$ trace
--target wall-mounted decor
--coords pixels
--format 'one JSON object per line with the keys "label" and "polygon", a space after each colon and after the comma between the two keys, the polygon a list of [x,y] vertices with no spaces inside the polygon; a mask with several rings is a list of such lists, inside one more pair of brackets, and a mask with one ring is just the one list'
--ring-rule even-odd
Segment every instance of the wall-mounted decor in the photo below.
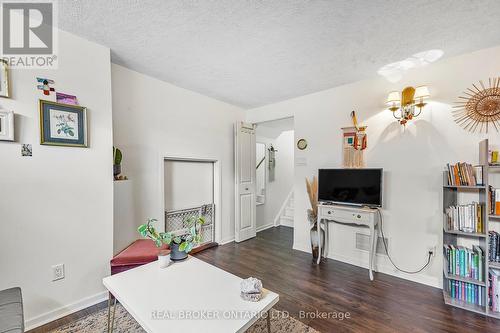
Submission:
{"label": "wall-mounted decor", "polygon": [[364,166],[364,162],[363,153],[367,146],[367,136],[365,131],[368,126],[358,126],[357,120],[356,116],[355,111],[351,111],[351,116],[354,126],[342,128],[343,132],[343,166],[349,168],[359,168]]}
{"label": "wall-mounted decor", "polygon": [[26,157],[31,157],[32,155],[32,145],[30,144],[22,144],[21,149],[21,156]]}
{"label": "wall-mounted decor", "polygon": [[423,101],[431,96],[426,86],[421,86],[417,87],[405,87],[402,92],[394,91],[390,92],[386,101],[389,106],[388,109],[392,112],[394,117],[398,120],[401,125],[405,126],[408,121],[420,115],[423,107],[427,104]]}
{"label": "wall-mounted decor", "polygon": [[454,106],[453,114],[455,122],[470,132],[484,132],[488,133],[490,122],[498,133],[500,126],[500,77],[488,79],[488,87],[481,81],[479,81],[479,87],[472,83],[473,89],[469,88],[464,93],[465,96],[459,96],[458,105]]}
{"label": "wall-mounted decor", "polygon": [[64,104],[43,100],[39,100],[40,122],[40,126],[41,144],[46,145],[81,147],[88,147],[87,140],[87,129],[86,108],[84,107]]}
{"label": "wall-mounted decor", "polygon": [[0,141],[14,141],[14,114],[12,111],[0,110]]}
{"label": "wall-mounted decor", "polygon": [[8,98],[10,97],[9,88],[9,71],[7,61],[0,59],[0,97],[4,97]]}
{"label": "wall-mounted decor", "polygon": [[271,182],[275,180],[275,176],[276,158],[276,152],[278,152],[279,151],[275,149],[272,144],[271,144],[269,148],[268,149],[268,171],[269,169],[268,176],[269,182]]}
{"label": "wall-mounted decor", "polygon": [[308,144],[306,140],[304,139],[299,139],[297,143],[297,148],[300,150],[304,150],[306,149]]}
{"label": "wall-mounted decor", "polygon": [[37,85],[37,89],[42,91],[44,95],[50,95],[50,92],[54,92],[56,90],[52,87],[49,86],[52,84],[54,84],[54,81],[50,79],[37,77],[37,82],[41,84],[39,84]]}
{"label": "wall-mounted decor", "polygon": [[77,98],[76,96],[58,92],[56,92],[56,99],[57,103],[73,105],[78,105]]}

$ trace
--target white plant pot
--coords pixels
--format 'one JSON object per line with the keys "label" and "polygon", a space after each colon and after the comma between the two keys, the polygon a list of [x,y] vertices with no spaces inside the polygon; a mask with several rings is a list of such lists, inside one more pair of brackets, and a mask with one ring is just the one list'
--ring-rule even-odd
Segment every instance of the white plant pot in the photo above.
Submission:
{"label": "white plant pot", "polygon": [[170,262],[170,253],[166,254],[167,253],[159,253],[158,256],[158,260],[159,268],[165,268],[169,266]]}

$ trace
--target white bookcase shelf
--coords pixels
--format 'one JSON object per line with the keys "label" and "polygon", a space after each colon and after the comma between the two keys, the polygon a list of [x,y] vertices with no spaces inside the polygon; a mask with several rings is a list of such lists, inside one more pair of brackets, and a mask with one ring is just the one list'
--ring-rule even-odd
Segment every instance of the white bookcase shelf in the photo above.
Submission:
{"label": "white bookcase shelf", "polygon": [[[500,319],[500,313],[490,310],[488,304],[489,304],[488,293],[489,287],[488,272],[490,267],[500,269],[500,263],[494,262],[489,258],[489,246],[488,241],[489,223],[500,223],[500,216],[488,214],[489,208],[488,198],[489,176],[490,173],[500,172],[500,165],[488,165],[488,140],[486,139],[479,142],[479,165],[483,165],[483,177],[484,185],[480,186],[454,186],[448,185],[448,181],[447,172],[444,173],[443,196],[443,244],[449,244],[458,245],[460,238],[471,238],[480,244],[478,244],[483,250],[484,254],[483,268],[484,266],[484,282],[465,277],[452,275],[447,272],[448,265],[446,256],[444,256],[443,269],[443,292],[444,302],[449,305],[488,316]],[[446,208],[453,205],[459,204],[458,198],[459,192],[476,193],[479,197],[478,202],[483,205],[483,223],[484,233],[471,233],[453,230],[447,230]],[[451,297],[448,288],[448,280],[454,280],[478,285],[485,288],[483,303],[487,306],[481,306],[465,302]]]}

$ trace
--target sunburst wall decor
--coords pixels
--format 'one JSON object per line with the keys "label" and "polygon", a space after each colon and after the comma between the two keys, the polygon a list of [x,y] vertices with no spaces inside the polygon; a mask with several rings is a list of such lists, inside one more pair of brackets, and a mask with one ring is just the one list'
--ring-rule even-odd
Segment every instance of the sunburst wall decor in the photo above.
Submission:
{"label": "sunburst wall decor", "polygon": [[455,122],[470,132],[478,131],[487,133],[491,123],[498,133],[500,126],[500,77],[488,79],[488,87],[481,81],[479,81],[479,88],[476,84],[472,84],[473,88],[469,88],[464,92],[465,96],[459,96],[459,100],[454,108],[453,114]]}

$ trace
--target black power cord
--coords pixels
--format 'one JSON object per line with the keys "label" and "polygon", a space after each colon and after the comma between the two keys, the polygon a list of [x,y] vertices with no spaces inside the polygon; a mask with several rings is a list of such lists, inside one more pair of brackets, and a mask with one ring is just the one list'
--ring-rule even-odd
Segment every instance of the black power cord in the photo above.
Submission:
{"label": "black power cord", "polygon": [[380,219],[380,228],[382,236],[382,239],[387,256],[389,259],[392,265],[398,270],[405,273],[410,274],[415,274],[420,272],[423,270],[430,264],[433,253],[432,251],[429,251],[427,261],[423,267],[416,271],[409,271],[399,268],[394,262],[389,254],[388,247],[385,238],[383,230],[383,219],[381,211],[377,207],[377,211],[379,215]]}

